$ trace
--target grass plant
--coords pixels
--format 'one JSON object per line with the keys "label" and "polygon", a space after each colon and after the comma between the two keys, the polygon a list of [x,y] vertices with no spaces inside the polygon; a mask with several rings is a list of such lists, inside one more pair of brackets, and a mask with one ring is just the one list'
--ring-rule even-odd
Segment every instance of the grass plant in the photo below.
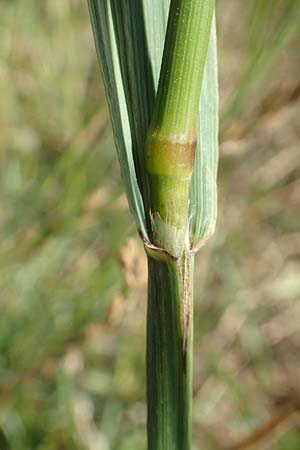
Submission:
{"label": "grass plant", "polygon": [[109,102],[116,144],[128,197],[148,258],[147,364],[148,450],[189,450],[191,445],[192,364],[193,340],[193,305],[192,296],[194,253],[213,231],[216,217],[216,190],[218,111],[216,45],[214,14],[214,0],[176,0],[161,2],[102,1],[90,0],[89,5],[98,55]]}
{"label": "grass plant", "polygon": [[[144,362],[146,305],[145,258],[140,243],[135,240],[134,222],[129,213],[119,172],[105,96],[97,64],[86,2],[78,0],[2,0],[0,8],[0,91],[0,205],[0,450],[146,450],[145,366]],[[299,394],[299,191],[299,50],[299,9],[292,6],[298,0],[248,0],[218,0],[217,5],[221,101],[220,108],[223,128],[218,186],[221,207],[216,235],[195,258],[193,448],[211,450],[230,448],[230,444],[251,435],[272,419],[274,405],[293,405]],[[150,83],[157,89],[162,52],[160,29],[146,27],[148,63],[139,69],[152,72]],[[271,450],[300,450],[299,426],[288,429],[284,424],[265,447]],[[240,90],[238,81],[254,57],[258,43],[267,55],[247,80],[247,89]],[[205,210],[203,191],[198,191],[203,211],[190,225],[192,246],[202,245],[195,237],[197,229],[205,234],[210,225],[200,219]],[[131,248],[127,255],[133,269],[128,273],[120,263],[120,252],[126,251],[128,235]],[[227,115],[232,95],[239,95],[238,106]],[[153,102],[150,89],[137,91],[137,84],[131,95],[145,95]],[[200,151],[196,151],[196,162],[208,176]],[[198,127],[205,127],[210,115],[198,117]],[[202,89],[201,106],[207,101],[209,89]],[[139,30],[135,41],[141,52],[141,34]],[[157,18],[166,25],[167,11]],[[129,52],[128,39],[120,40]],[[273,39],[281,28],[281,39]],[[134,109],[130,117],[141,117]],[[136,127],[137,140],[142,127]],[[198,133],[198,145],[204,135]],[[161,57],[153,59],[157,51]]]}

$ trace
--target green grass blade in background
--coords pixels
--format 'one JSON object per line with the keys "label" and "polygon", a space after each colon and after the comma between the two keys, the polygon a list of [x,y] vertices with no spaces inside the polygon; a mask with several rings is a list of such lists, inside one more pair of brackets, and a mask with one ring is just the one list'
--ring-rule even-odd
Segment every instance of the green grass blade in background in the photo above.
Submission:
{"label": "green grass blade in background", "polygon": [[230,122],[240,111],[251,87],[265,71],[266,67],[276,52],[281,50],[283,44],[287,38],[295,28],[299,29],[300,17],[300,13],[299,0],[275,0],[273,3],[268,0],[255,0],[255,2],[250,4],[250,9],[244,20],[244,28],[246,32],[245,45],[244,45],[247,50],[245,66],[236,84],[235,89],[224,110],[221,117],[222,128],[226,127]]}
{"label": "green grass blade in background", "polygon": [[215,18],[213,21],[205,69],[202,86],[198,122],[197,142],[195,166],[190,187],[190,232],[191,246],[196,249],[214,232],[217,214],[217,183],[218,151],[218,93],[217,60],[216,23],[215,25]]}

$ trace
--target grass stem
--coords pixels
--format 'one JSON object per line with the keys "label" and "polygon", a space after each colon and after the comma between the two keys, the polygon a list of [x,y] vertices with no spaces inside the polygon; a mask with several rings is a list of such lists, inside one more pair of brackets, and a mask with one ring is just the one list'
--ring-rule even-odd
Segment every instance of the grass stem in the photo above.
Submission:
{"label": "grass stem", "polygon": [[162,256],[152,251],[148,253],[149,282],[148,287],[147,343],[147,381],[148,429],[148,450],[189,450],[191,442],[192,386],[192,302],[193,254],[186,254],[181,258],[180,262],[172,260],[166,255]]}

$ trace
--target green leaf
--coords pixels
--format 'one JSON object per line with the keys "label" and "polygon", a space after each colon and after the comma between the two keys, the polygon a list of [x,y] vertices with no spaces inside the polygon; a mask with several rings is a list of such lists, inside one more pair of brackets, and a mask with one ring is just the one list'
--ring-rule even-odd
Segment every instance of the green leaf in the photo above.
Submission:
{"label": "green leaf", "polygon": [[201,89],[214,8],[215,0],[172,0],[170,6],[160,77],[151,124],[151,133],[165,135],[181,135],[180,142],[183,138],[194,141],[196,135],[196,125]]}
{"label": "green leaf", "polygon": [[98,57],[109,104],[116,146],[120,163],[122,176],[125,186],[130,208],[135,218],[138,227],[144,236],[148,238],[145,211],[148,207],[148,200],[146,176],[144,168],[144,148],[146,133],[149,126],[158,81],[169,6],[169,0],[144,0],[140,2],[128,0],[88,0],[91,19]]}
{"label": "green leaf", "polygon": [[198,123],[196,156],[195,165],[190,188],[190,239],[192,248],[196,250],[213,234],[215,228],[217,213],[217,178],[218,156],[218,93],[217,60],[216,25],[214,17],[212,25],[211,33],[201,93]]}

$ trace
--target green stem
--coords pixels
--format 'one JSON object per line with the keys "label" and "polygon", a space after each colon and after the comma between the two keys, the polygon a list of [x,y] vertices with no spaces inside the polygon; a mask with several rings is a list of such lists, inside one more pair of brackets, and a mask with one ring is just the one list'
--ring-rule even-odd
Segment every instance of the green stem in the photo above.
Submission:
{"label": "green stem", "polygon": [[147,135],[146,152],[146,165],[149,184],[152,234],[151,238],[154,244],[166,250],[175,257],[180,257],[186,246],[186,239],[188,231],[189,197],[189,186],[194,164],[194,159],[196,140],[196,123],[199,105],[201,88],[214,7],[214,0],[172,0],[171,2],[159,84],[151,124]]}
{"label": "green stem", "polygon": [[189,236],[188,232],[189,212],[189,187],[194,164],[194,157],[196,141],[196,126],[202,81],[214,8],[214,0],[171,0],[164,52],[157,96],[150,128],[148,132],[146,146],[146,164],[150,196],[151,244],[145,242],[148,258],[149,277],[147,333],[147,392],[148,414],[148,450],[191,450],[192,371],[193,322],[192,311],[193,256],[189,251]]}
{"label": "green stem", "polygon": [[196,121],[198,113],[200,95],[212,20],[215,0],[171,0],[162,64],[157,95],[151,125],[152,129],[158,129],[163,135],[183,135],[188,134],[196,137]]}
{"label": "green stem", "polygon": [[184,254],[179,262],[174,260],[167,255],[163,255],[158,251],[148,249],[148,269],[149,275],[148,298],[147,335],[147,394],[148,416],[148,450],[190,450],[191,440],[192,384],[192,343],[193,339],[192,320],[192,288],[191,284],[193,279],[193,254]]}

